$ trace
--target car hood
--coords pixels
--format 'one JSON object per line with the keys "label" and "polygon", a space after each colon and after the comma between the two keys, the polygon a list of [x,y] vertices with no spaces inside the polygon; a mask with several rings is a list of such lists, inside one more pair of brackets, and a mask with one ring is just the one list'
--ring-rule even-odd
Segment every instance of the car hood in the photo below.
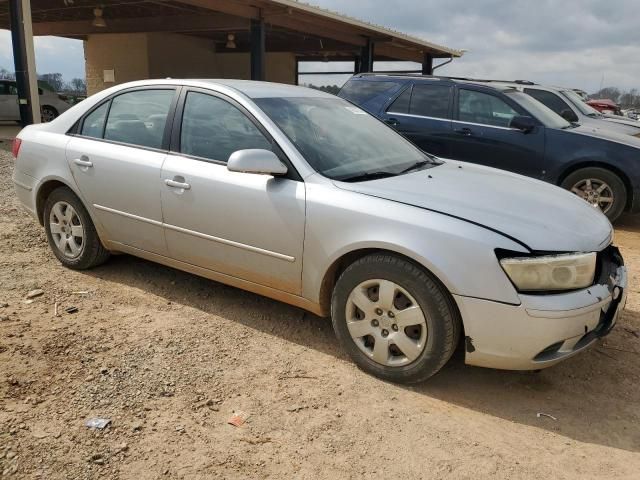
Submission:
{"label": "car hood", "polygon": [[640,134],[640,123],[635,125],[613,121],[609,121],[603,118],[593,118],[585,117],[580,120],[581,124],[586,127],[591,127],[599,130],[603,130],[611,132],[614,134],[633,135],[632,136]]}
{"label": "car hood", "polygon": [[354,183],[334,182],[337,187],[359,193],[411,205],[463,219],[501,233],[524,244],[531,250],[555,252],[584,252],[599,251],[607,245],[612,234],[612,227],[605,215],[574,195],[556,186],[504,171],[461,162],[448,160],[440,166],[418,172],[378,180]]}
{"label": "car hood", "polygon": [[[637,133],[633,135],[626,134],[609,128],[600,128],[602,127],[595,128],[590,124],[582,124],[570,129],[565,130],[572,132],[577,133],[618,143],[637,148],[640,148],[640,138],[636,135],[640,133],[640,128]],[[613,122],[611,125],[615,125]]]}

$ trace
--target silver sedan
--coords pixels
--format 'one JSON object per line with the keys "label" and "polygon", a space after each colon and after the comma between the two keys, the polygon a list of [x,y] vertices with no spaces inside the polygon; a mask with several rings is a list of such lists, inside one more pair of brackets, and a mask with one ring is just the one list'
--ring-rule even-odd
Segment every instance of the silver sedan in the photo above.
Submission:
{"label": "silver sedan", "polygon": [[88,269],[106,261],[111,251],[128,253],[295,305],[331,319],[338,339],[360,368],[385,379],[408,383],[426,380],[447,362],[458,344],[463,344],[467,364],[506,369],[541,369],[576,354],[610,331],[626,302],[626,274],[608,219],[584,201],[559,188],[507,172],[436,158],[420,150],[382,123],[346,101],[318,91],[285,85],[231,80],[157,80],[120,85],[94,95],[50,123],[25,128],[14,142],[16,196],[44,227],[53,253],[67,268]]}

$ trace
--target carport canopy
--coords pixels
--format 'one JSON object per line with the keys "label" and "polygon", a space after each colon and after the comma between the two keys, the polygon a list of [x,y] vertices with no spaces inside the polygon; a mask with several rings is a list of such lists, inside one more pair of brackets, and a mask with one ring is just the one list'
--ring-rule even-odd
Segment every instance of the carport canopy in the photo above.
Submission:
{"label": "carport canopy", "polygon": [[[0,28],[11,28],[19,94],[26,112],[35,103],[28,100],[33,97],[29,79],[35,76],[31,35],[51,35],[86,40],[91,37],[108,34],[163,33],[180,34],[207,40],[217,55],[228,53],[246,53],[249,63],[250,79],[264,80],[267,53],[287,52],[295,56],[296,62],[309,60],[322,61],[354,61],[355,73],[373,71],[373,61],[407,61],[420,63],[424,74],[432,74],[434,59],[441,58],[451,59],[462,56],[462,51],[435,44],[422,39],[293,0],[118,0],[97,2],[93,0],[0,0]],[[24,123],[30,123],[31,118],[23,118]]]}

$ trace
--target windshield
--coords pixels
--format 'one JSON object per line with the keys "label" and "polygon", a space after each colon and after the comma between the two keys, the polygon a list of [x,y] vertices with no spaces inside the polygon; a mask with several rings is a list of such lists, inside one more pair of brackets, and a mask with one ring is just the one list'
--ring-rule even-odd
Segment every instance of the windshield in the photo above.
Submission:
{"label": "windshield", "polygon": [[503,92],[506,94],[524,108],[532,115],[546,126],[550,128],[563,129],[571,127],[571,124],[563,118],[547,107],[527,94],[516,90]]}
{"label": "windshield", "polygon": [[595,116],[599,117],[602,116],[601,113],[583,101],[583,99],[576,93],[569,90],[565,90],[560,92],[567,98],[584,114],[590,116]]}
{"label": "windshield", "polygon": [[439,163],[434,158],[424,153],[386,125],[359,108],[339,98],[294,97],[282,98],[258,98],[254,101],[278,126],[304,156],[313,169],[328,178],[347,181],[364,180],[396,175],[413,168],[427,168]]}

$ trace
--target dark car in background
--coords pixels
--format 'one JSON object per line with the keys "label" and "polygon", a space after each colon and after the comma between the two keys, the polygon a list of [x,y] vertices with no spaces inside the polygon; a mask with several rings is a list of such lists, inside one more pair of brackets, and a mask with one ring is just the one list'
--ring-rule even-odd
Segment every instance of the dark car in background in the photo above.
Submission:
{"label": "dark car in background", "polygon": [[640,139],[631,136],[596,130],[567,121],[530,96],[514,88],[451,78],[414,75],[360,74],[351,78],[344,86],[339,95],[371,113],[400,132],[423,150],[440,157],[476,163],[510,171],[552,183],[571,191],[602,210],[613,222],[626,210],[634,212],[640,209]]}
{"label": "dark car in background", "polygon": [[494,86],[506,86],[515,88],[531,96],[566,120],[572,123],[579,123],[584,126],[600,129],[610,130],[615,133],[634,135],[640,137],[640,123],[626,117],[604,114],[589,105],[572,89],[541,85],[525,80],[518,80],[511,82],[496,80],[482,80]]}

